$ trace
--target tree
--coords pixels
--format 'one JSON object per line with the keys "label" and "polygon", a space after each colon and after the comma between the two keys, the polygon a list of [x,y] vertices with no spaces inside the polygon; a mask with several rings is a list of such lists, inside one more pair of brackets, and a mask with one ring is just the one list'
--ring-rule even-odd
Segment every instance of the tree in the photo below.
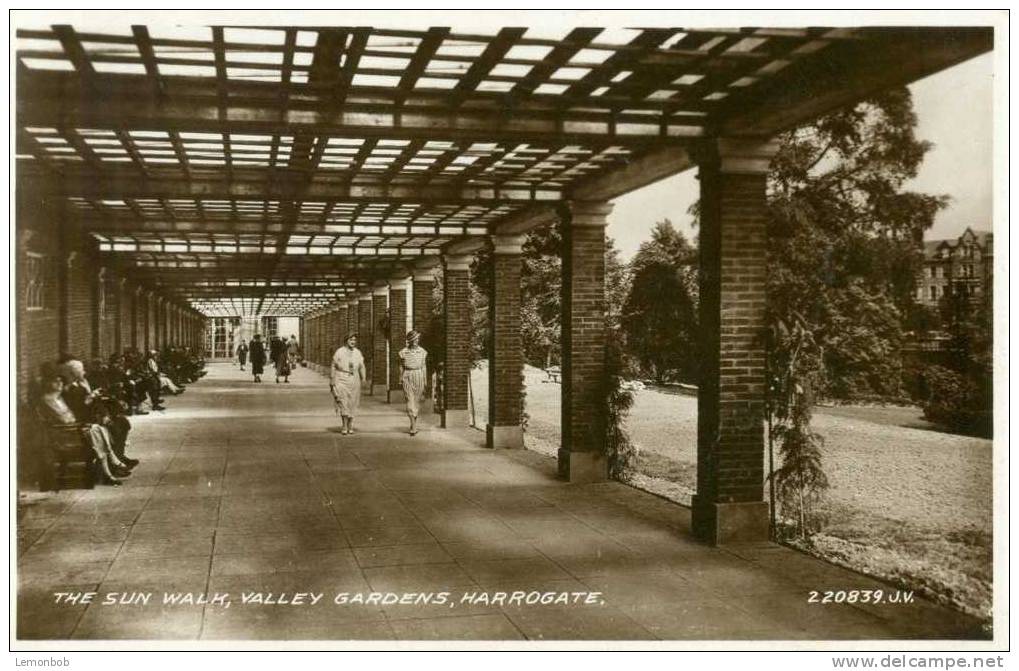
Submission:
{"label": "tree", "polygon": [[826,354],[819,361],[818,394],[845,399],[869,395],[898,396],[901,386],[901,350],[908,317],[918,313],[914,299],[915,279],[922,265],[922,238],[947,198],[912,192],[904,187],[915,175],[930,145],[915,136],[916,120],[909,91],[893,90],[783,135],[769,178],[769,310],[772,323],[800,318]]}
{"label": "tree", "polygon": [[642,243],[630,266],[631,282],[622,311],[621,324],[627,338],[627,347],[645,372],[661,383],[671,376],[690,382],[696,381],[698,353],[696,249],[667,219],[656,224],[650,240]]}
{"label": "tree", "polygon": [[907,330],[925,319],[914,303],[915,280],[922,266],[922,239],[938,211],[948,202],[945,197],[906,191],[906,182],[914,177],[930,145],[915,136],[916,119],[908,89],[893,90],[783,135],[768,180],[769,235],[768,332],[768,412],[773,420],[771,438],[776,441],[783,461],[770,480],[784,512],[791,512],[802,537],[812,528],[811,514],[828,485],[821,460],[822,439],[810,430],[811,408],[816,394],[845,399],[871,395],[898,396],[902,381],[902,346]]}
{"label": "tree", "polygon": [[939,306],[945,330],[948,335],[946,365],[930,365],[923,370],[922,381],[926,393],[923,403],[925,418],[956,431],[990,437],[993,433],[993,293],[986,292],[975,298],[954,285],[942,299]]}

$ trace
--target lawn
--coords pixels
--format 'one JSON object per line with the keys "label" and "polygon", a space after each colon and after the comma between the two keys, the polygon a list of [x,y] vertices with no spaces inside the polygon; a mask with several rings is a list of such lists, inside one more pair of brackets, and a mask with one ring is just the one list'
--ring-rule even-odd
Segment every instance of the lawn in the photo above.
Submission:
{"label": "lawn", "polygon": [[[917,408],[841,407],[816,409],[813,427],[825,440],[822,459],[831,485],[822,512],[827,521],[823,534],[815,535],[804,549],[853,568],[921,591],[977,616],[990,618],[992,574],[992,441],[940,432],[923,421]],[[651,388],[637,392],[626,427],[640,451],[639,466],[631,484],[688,504],[696,482],[696,398],[668,390]],[[560,384],[546,381],[544,372],[529,366],[525,372],[528,447],[552,455],[559,444]],[[483,363],[472,375],[477,425],[484,428],[487,404],[487,371]]]}

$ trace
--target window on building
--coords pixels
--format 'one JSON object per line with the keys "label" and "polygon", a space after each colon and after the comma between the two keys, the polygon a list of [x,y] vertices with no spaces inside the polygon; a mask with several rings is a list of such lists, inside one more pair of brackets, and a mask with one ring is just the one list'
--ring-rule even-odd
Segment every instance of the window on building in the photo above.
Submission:
{"label": "window on building", "polygon": [[936,300],[938,296],[938,287],[936,286],[931,286],[930,289],[930,299],[932,300]]}
{"label": "window on building", "polygon": [[24,304],[26,310],[40,310],[45,308],[45,304],[47,285],[47,267],[46,258],[42,255],[30,252],[25,255],[25,285]]}
{"label": "window on building", "polygon": [[264,338],[269,339],[278,335],[278,318],[274,316],[264,316],[262,319],[262,332]]}

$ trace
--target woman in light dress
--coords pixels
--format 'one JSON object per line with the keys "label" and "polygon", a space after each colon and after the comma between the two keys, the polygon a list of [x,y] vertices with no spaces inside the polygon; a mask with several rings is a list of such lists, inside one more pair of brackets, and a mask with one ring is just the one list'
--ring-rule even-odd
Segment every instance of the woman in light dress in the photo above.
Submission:
{"label": "woman in light dress", "polygon": [[410,421],[410,435],[415,435],[418,431],[416,426],[420,403],[424,395],[426,380],[426,365],[427,353],[420,345],[420,333],[412,329],[406,336],[407,346],[400,351],[398,355],[401,371],[401,381],[406,399],[407,411]]}
{"label": "woman in light dress", "polygon": [[366,379],[366,372],[363,355],[357,347],[357,335],[352,333],[347,335],[344,346],[336,350],[332,359],[331,380],[330,386],[334,399],[342,420],[341,435],[354,434],[353,423],[354,416],[359,406],[361,391],[361,385]]}

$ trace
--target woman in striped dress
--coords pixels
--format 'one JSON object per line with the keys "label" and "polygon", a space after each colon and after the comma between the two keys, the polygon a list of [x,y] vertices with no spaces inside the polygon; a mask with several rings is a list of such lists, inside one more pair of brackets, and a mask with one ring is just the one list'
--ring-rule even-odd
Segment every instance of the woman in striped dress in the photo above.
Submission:
{"label": "woman in striped dress", "polygon": [[407,413],[410,419],[410,435],[414,435],[418,432],[416,426],[420,403],[423,398],[426,380],[426,366],[427,352],[419,345],[420,333],[414,330],[408,333],[406,338],[407,346],[398,353],[401,370],[401,382],[406,397]]}

